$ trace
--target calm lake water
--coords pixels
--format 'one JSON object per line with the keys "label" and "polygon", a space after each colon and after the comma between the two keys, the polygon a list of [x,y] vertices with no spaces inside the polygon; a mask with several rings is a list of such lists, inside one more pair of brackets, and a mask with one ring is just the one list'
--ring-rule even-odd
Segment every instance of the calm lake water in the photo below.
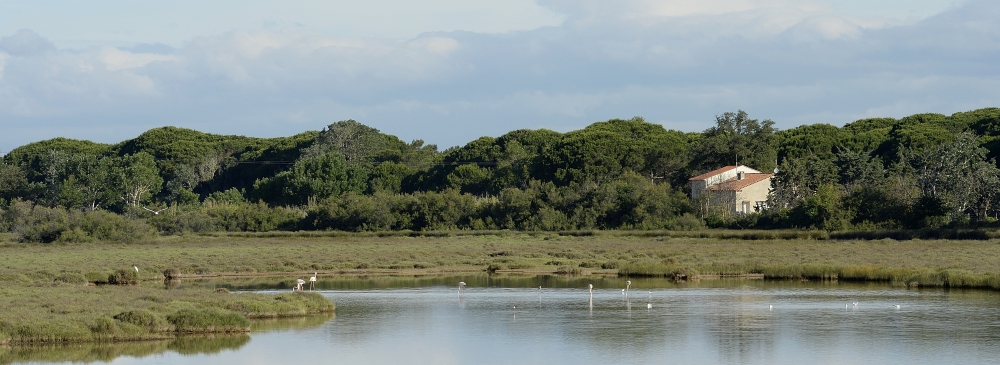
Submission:
{"label": "calm lake water", "polygon": [[[484,275],[459,277],[381,278],[347,278],[320,281],[318,290],[338,303],[336,316],[258,323],[251,336],[191,338],[187,344],[166,343],[162,349],[132,350],[125,348],[89,350],[117,353],[103,358],[55,358],[50,354],[67,349],[26,349],[21,351],[47,351],[50,355],[19,358],[37,361],[77,361],[122,364],[658,364],[991,364],[1000,363],[1000,294],[986,291],[956,290],[914,290],[874,284],[849,284],[744,280],[712,280],[679,284],[664,280],[634,280],[629,296],[623,295],[624,278],[491,277]],[[290,284],[286,282],[225,284],[233,290],[271,291]],[[460,279],[470,286],[460,295],[455,285]],[[592,298],[586,289],[589,282],[596,286]],[[77,347],[75,354],[88,351]]]}

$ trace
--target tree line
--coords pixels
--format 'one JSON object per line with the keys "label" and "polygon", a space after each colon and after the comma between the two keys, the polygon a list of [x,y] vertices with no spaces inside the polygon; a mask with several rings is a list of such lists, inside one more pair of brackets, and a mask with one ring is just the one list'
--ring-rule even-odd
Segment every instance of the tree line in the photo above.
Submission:
{"label": "tree line", "polygon": [[[279,139],[216,135],[174,127],[157,128],[115,145],[61,138],[35,142],[10,151],[0,162],[0,230],[14,232],[25,241],[129,240],[159,234],[220,231],[317,230],[375,231],[392,230],[491,229],[531,230],[757,228],[810,228],[835,230],[908,229],[995,225],[1000,177],[995,158],[1000,152],[1000,108],[988,108],[950,115],[919,114],[899,119],[877,118],[859,120],[840,127],[821,123],[777,131],[772,121],[753,119],[743,111],[719,114],[713,127],[696,134],[670,130],[639,117],[598,122],[567,134],[548,130],[515,130],[499,137],[481,137],[462,146],[441,150],[420,140],[408,142],[352,120],[333,123],[322,129]],[[777,170],[768,209],[751,214],[737,215],[702,208],[689,200],[687,178],[737,162],[762,171]]]}

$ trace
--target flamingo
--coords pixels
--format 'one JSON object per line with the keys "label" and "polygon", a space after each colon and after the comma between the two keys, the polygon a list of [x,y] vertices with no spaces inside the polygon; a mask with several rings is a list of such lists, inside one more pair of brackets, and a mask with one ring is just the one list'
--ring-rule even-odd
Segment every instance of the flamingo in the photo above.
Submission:
{"label": "flamingo", "polygon": [[593,284],[588,284],[589,288],[590,295],[592,296],[593,292]]}
{"label": "flamingo", "polygon": [[463,281],[458,282],[459,292],[461,294],[463,292],[466,285],[467,284]]}
{"label": "flamingo", "polygon": [[317,280],[317,272],[314,272],[314,275],[309,279],[310,285],[310,290],[314,290],[314,285]]}
{"label": "flamingo", "polygon": [[629,290],[631,285],[631,281],[629,280],[627,281],[626,282],[626,286],[625,290],[626,296]]}
{"label": "flamingo", "polygon": [[296,281],[297,285],[296,286],[296,290],[301,291],[303,290],[303,285],[305,284],[305,280],[301,279],[297,279]]}

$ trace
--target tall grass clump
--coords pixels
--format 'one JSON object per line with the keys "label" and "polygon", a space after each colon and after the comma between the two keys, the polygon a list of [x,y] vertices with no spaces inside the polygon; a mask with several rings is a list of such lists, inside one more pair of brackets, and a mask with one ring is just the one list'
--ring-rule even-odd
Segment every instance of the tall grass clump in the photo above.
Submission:
{"label": "tall grass clump", "polygon": [[244,316],[240,314],[226,309],[218,308],[201,308],[199,309],[182,309],[166,317],[167,321],[174,326],[177,332],[185,333],[214,332],[249,332],[250,328],[250,321]]}

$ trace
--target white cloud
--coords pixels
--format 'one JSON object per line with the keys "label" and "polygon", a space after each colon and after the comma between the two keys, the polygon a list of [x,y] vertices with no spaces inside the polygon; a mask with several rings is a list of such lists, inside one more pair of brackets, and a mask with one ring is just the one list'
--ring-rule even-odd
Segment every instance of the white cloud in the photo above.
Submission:
{"label": "white cloud", "polygon": [[[195,38],[176,47],[144,43],[128,47],[93,46],[80,49],[57,48],[40,35],[25,30],[0,39],[0,127],[17,126],[19,132],[0,135],[0,150],[66,132],[64,136],[116,142],[158,125],[177,125],[210,132],[262,136],[290,135],[350,117],[406,139],[418,138],[443,145],[461,144],[482,135],[497,135],[514,129],[546,127],[565,131],[604,119],[639,115],[685,131],[704,130],[718,113],[744,108],[755,118],[773,119],[783,128],[816,121],[838,124],[879,113],[891,116],[930,111],[947,113],[1000,104],[999,73],[995,60],[1000,58],[1000,5],[987,1],[971,2],[913,24],[896,25],[863,15],[838,13],[824,2],[717,0],[702,4],[676,1],[578,2],[552,0],[542,4],[569,14],[565,24],[499,34],[459,31],[426,33],[405,40],[331,35],[308,28],[280,27],[264,30],[237,30]],[[72,129],[83,124],[95,127]]]}
{"label": "white cloud", "polygon": [[172,56],[143,53],[134,53],[120,50],[116,48],[108,46],[103,46],[98,52],[98,56],[105,65],[108,70],[116,71],[143,67],[153,62],[162,61],[177,61],[176,57]]}

